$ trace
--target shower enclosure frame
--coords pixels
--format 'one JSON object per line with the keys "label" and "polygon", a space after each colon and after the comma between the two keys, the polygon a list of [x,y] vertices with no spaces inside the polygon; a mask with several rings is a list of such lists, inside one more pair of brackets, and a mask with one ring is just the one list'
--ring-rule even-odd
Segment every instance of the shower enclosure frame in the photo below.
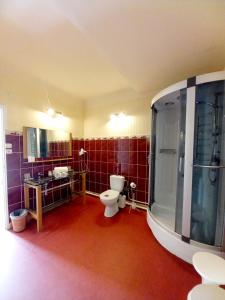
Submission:
{"label": "shower enclosure frame", "polygon": [[[225,257],[225,223],[224,221],[223,236],[223,242],[221,247],[212,246],[195,241],[191,239],[191,216],[192,194],[193,164],[195,124],[196,98],[196,89],[198,85],[216,81],[225,81],[225,71],[221,71],[192,77],[172,85],[158,93],[152,100],[151,108],[154,108],[154,104],[160,99],[165,96],[182,89],[186,89],[186,118],[185,122],[186,126],[185,135],[185,148],[184,171],[183,201],[182,216],[182,230],[181,235],[167,227],[154,216],[150,209],[151,201],[151,177],[154,170],[155,166],[150,164],[151,152],[149,158],[150,171],[149,174],[149,207],[147,213],[147,222],[157,240],[169,251],[187,262],[191,263],[193,254],[198,251],[209,251],[218,255]],[[152,147],[154,147],[154,140],[152,140]]]}

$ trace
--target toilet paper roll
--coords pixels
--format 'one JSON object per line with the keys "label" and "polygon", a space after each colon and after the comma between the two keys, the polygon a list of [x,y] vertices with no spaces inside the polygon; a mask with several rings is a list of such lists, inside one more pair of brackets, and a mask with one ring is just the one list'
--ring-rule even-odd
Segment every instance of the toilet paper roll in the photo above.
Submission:
{"label": "toilet paper roll", "polygon": [[133,182],[131,182],[130,185],[131,188],[135,189],[136,188],[136,184]]}

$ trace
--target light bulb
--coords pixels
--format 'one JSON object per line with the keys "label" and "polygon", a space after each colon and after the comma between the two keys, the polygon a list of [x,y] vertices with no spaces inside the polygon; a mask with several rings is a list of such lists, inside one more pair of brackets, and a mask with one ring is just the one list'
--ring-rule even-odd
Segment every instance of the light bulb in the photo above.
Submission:
{"label": "light bulb", "polygon": [[115,121],[116,119],[116,115],[115,114],[111,114],[110,117],[111,121]]}
{"label": "light bulb", "polygon": [[51,117],[53,117],[55,114],[55,110],[53,108],[49,108],[47,111],[47,114]]}
{"label": "light bulb", "polygon": [[122,112],[120,113],[119,113],[118,117],[121,119],[125,118],[125,114]]}

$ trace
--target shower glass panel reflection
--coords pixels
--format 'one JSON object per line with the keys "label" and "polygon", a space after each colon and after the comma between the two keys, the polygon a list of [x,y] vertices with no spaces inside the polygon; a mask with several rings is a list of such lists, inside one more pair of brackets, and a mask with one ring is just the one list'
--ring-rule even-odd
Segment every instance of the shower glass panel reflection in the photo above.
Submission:
{"label": "shower glass panel reflection", "polygon": [[193,166],[192,202],[191,221],[191,239],[210,245],[221,246],[223,233],[224,209],[225,181],[225,168],[225,146],[224,117],[225,113],[224,106],[224,81],[218,81],[201,84],[196,87],[195,125],[194,155]]}
{"label": "shower glass panel reflection", "polygon": [[153,111],[152,142],[152,163],[151,192],[151,211],[158,221],[171,230],[181,232],[182,216],[183,190],[183,174],[184,152],[185,121],[186,109],[186,89],[182,89],[182,90],[174,92],[163,97],[154,104]]}

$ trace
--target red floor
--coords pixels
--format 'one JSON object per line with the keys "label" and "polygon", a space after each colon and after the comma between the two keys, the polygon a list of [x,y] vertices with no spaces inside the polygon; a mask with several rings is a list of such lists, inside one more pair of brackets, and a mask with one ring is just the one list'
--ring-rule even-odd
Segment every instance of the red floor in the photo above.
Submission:
{"label": "red floor", "polygon": [[44,216],[44,223],[45,227],[43,232],[37,234],[34,222],[30,223],[26,231],[18,234],[7,232],[1,233],[0,244],[0,300],[44,300],[55,299],[59,300],[82,299],[123,299],[186,300],[187,292],[201,280],[191,266],[170,254],[158,244],[147,225],[144,212],[133,212],[129,214],[127,208],[111,219],[106,219],[103,215],[103,206],[97,198],[88,196],[86,206],[82,205],[79,199],[74,202],[58,208]]}

